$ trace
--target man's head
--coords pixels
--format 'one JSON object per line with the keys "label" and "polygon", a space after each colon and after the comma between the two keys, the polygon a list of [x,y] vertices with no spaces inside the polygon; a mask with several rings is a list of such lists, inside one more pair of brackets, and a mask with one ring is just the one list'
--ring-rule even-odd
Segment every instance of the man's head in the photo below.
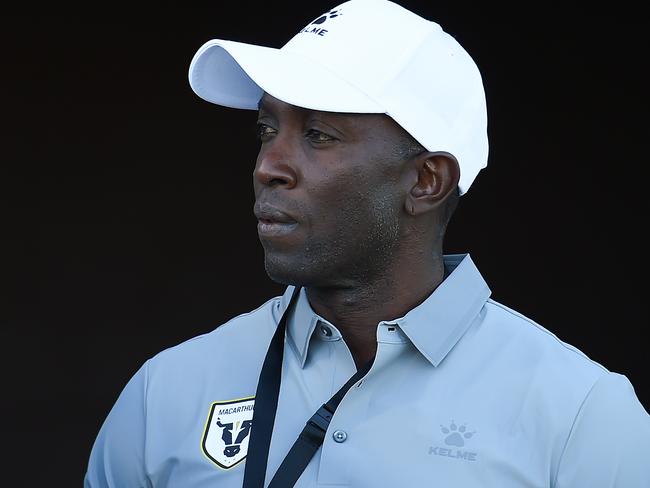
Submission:
{"label": "man's head", "polygon": [[383,114],[343,114],[298,108],[265,94],[260,104],[258,130],[261,144],[253,176],[256,200],[255,213],[259,220],[258,231],[264,248],[267,273],[276,281],[311,286],[343,286],[375,280],[397,260],[402,253],[422,248],[431,253],[439,245],[448,214],[448,206],[455,201],[459,172],[455,159],[447,154],[429,152],[422,148],[391,118]]}
{"label": "man's head", "polygon": [[[256,209],[262,220],[260,235],[265,248],[269,274],[280,281],[307,284],[316,276],[312,271],[351,269],[359,276],[373,272],[372,262],[388,259],[411,240],[412,252],[437,252],[449,216],[459,195],[465,192],[487,162],[487,129],[485,97],[479,71],[468,53],[437,25],[387,0],[350,0],[315,18],[279,50],[218,39],[208,42],[198,50],[190,66],[190,85],[199,96],[214,103],[231,107],[260,110],[262,144],[255,171]],[[298,225],[265,225],[264,212],[281,220],[296,220]]]}

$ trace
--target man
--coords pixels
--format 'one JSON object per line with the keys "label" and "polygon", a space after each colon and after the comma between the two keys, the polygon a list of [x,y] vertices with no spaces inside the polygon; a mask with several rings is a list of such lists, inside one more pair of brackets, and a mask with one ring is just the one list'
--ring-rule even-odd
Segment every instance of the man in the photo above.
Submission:
{"label": "man", "polygon": [[443,233],[459,199],[487,163],[486,100],[478,68],[463,48],[437,25],[385,0],[351,0],[314,19],[280,50],[220,40],[210,41],[198,50],[190,66],[190,83],[196,94],[215,104],[257,110],[260,148],[253,175],[259,238],[264,249],[266,271],[273,280],[289,285],[284,294],[204,335],[164,351],[147,361],[128,383],[105,422],[93,448],[85,481],[86,487],[231,487],[294,486],[409,487],[435,486],[476,487],[650,487],[650,420],[626,378],[604,368],[527,318],[490,299],[490,290],[468,255],[443,256]]}

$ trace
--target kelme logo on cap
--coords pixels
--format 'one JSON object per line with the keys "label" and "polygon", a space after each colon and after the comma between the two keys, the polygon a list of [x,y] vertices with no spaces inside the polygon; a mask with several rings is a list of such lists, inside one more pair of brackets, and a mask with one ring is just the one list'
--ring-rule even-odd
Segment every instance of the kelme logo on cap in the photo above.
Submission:
{"label": "kelme logo on cap", "polygon": [[329,19],[333,19],[342,15],[341,8],[336,8],[338,9],[333,9],[317,18],[300,31],[299,33],[310,33],[319,35],[324,36],[328,31],[321,26]]}

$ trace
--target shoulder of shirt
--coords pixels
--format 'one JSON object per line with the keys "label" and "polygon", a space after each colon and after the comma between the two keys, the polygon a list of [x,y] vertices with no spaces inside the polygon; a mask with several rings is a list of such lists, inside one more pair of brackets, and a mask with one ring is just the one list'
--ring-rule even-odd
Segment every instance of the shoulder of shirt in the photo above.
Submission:
{"label": "shoulder of shirt", "polygon": [[530,361],[539,361],[540,365],[555,365],[550,369],[549,374],[556,373],[558,383],[582,383],[587,390],[602,377],[613,373],[604,366],[591,358],[577,347],[563,341],[555,334],[528,317],[490,298],[486,303],[489,315],[491,313],[505,337],[516,340],[517,346],[527,351],[526,359]]}
{"label": "shoulder of shirt", "polygon": [[154,363],[183,361],[190,357],[213,352],[215,347],[227,347],[232,346],[232,342],[239,340],[249,349],[255,349],[256,344],[262,344],[264,351],[269,342],[262,340],[254,341],[246,340],[253,330],[259,336],[268,335],[269,341],[276,325],[273,316],[273,309],[279,307],[281,296],[271,298],[254,310],[240,314],[223,323],[211,331],[188,339],[178,344],[162,350],[147,361],[150,365]]}
{"label": "shoulder of shirt", "polygon": [[[538,422],[543,422],[543,417],[549,421],[548,425],[554,425],[557,445],[554,464],[557,468],[560,454],[565,450],[570,436],[576,437],[576,426],[580,419],[589,418],[589,422],[582,422],[580,442],[589,442],[597,430],[596,424],[610,424],[627,415],[637,423],[643,423],[648,432],[649,417],[636,397],[633,386],[625,375],[613,372],[590,357],[578,348],[561,340],[558,336],[528,317],[490,298],[486,303],[484,317],[475,334],[474,348],[491,349],[488,353],[492,359],[483,358],[484,360],[500,362],[502,367],[496,370],[501,372],[500,380],[508,382],[508,371],[524,385],[523,394],[528,404],[545,405],[544,409],[534,412]],[[626,441],[632,442],[634,435],[629,435]]]}

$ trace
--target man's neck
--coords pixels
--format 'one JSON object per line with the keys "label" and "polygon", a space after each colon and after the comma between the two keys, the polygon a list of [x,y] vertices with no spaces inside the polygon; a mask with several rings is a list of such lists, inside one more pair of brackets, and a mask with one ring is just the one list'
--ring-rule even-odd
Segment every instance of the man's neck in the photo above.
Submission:
{"label": "man's neck", "polygon": [[444,266],[441,257],[420,262],[415,266],[397,266],[394,271],[368,283],[342,287],[308,287],[306,291],[311,306],[316,313],[333,324],[340,330],[357,366],[361,366],[373,358],[377,350],[376,331],[379,322],[399,318],[424,301],[442,281],[444,277]]}

